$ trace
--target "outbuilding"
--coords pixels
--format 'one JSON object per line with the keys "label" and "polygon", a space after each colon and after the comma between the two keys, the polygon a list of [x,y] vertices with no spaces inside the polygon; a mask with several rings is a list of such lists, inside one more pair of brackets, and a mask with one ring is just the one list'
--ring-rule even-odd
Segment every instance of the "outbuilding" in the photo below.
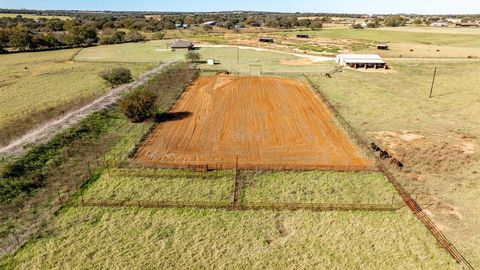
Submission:
{"label": "outbuilding", "polygon": [[207,25],[212,26],[212,27],[217,25],[217,22],[215,21],[208,21],[201,24],[203,25]]}
{"label": "outbuilding", "polygon": [[377,68],[389,69],[386,63],[379,55],[375,54],[341,54],[336,56],[336,63],[343,66],[346,66],[357,69],[358,68],[366,68],[364,69],[372,68],[379,69]]}
{"label": "outbuilding", "polygon": [[189,41],[176,40],[178,41],[174,42],[171,46],[171,50],[173,51],[178,50],[189,50],[189,51],[194,49],[195,48],[193,43]]}
{"label": "outbuilding", "polygon": [[273,43],[274,41],[274,39],[272,38],[260,38],[259,41],[262,42],[269,43]]}
{"label": "outbuilding", "polygon": [[386,44],[377,44],[377,49],[380,50],[389,50],[389,46]]}
{"label": "outbuilding", "polygon": [[297,38],[303,38],[308,39],[309,37],[309,35],[307,34],[297,34]]}

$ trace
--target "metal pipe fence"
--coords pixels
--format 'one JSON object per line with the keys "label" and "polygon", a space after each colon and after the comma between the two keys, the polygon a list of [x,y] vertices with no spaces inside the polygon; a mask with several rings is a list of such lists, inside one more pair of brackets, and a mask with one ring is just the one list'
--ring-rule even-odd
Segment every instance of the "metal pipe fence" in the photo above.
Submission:
{"label": "metal pipe fence", "polygon": [[435,238],[441,247],[443,247],[456,261],[467,269],[474,270],[473,266],[468,261],[455,247],[446,237],[436,225],[425,213],[421,207],[412,197],[389,170],[382,160],[374,153],[365,141],[337,110],[321,91],[306,74],[304,77],[311,87],[316,90],[317,94],[339,121],[343,127],[365,151],[369,157],[373,159],[377,167],[387,178],[397,191],[407,206],[414,214],[422,222]]}
{"label": "metal pipe fence", "polygon": [[320,212],[325,211],[396,211],[402,207],[401,205],[389,204],[333,204],[311,203],[273,203],[265,202],[247,203],[237,202],[237,204],[233,204],[232,202],[216,202],[186,201],[157,201],[135,200],[81,200],[80,202],[67,204],[70,206],[77,207],[81,206],[92,207],[129,207],[152,208],[184,208],[207,209],[220,209],[244,211],[257,210],[267,210],[288,211],[307,210]]}

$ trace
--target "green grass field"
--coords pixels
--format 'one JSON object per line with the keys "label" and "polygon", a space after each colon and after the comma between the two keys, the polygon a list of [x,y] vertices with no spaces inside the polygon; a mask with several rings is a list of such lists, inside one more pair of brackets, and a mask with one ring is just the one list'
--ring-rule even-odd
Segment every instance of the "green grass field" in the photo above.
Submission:
{"label": "green grass field", "polygon": [[[0,55],[0,110],[0,129],[4,129],[16,122],[19,126],[24,122],[28,122],[32,125],[54,117],[70,108],[80,104],[85,100],[89,100],[104,93],[110,88],[99,76],[99,72],[120,66],[131,69],[134,77],[143,73],[153,65],[149,64],[113,64],[68,62],[66,61],[76,50],[60,50],[56,51]],[[0,144],[6,141],[2,140]]]}
{"label": "green grass field", "polygon": [[329,172],[304,172],[300,173],[282,172],[259,174],[247,179],[242,195],[242,201],[248,203],[253,203],[257,202],[266,203],[278,202],[285,203],[322,203],[326,204],[330,203],[345,204],[390,204],[394,196],[398,205],[401,201],[394,189],[385,177],[379,173],[351,173]]}
{"label": "green grass field", "polygon": [[158,171],[149,169],[134,170],[120,169],[115,169],[104,175],[90,187],[83,195],[84,200],[130,200],[163,201],[194,202],[209,202],[224,203],[228,204],[231,200],[231,196],[234,188],[234,174],[230,171],[216,171],[205,174],[192,173],[174,170],[162,170]]}
{"label": "green grass field", "polygon": [[[407,31],[398,31],[374,29],[365,29],[361,30],[347,29],[324,29],[319,31],[303,31],[301,32],[309,34],[313,37],[318,37],[334,39],[340,38],[345,39],[351,39],[362,40],[370,42],[388,42],[409,43],[420,44],[443,45],[448,45],[462,47],[480,47],[480,39],[475,35],[459,32],[458,34],[444,33],[421,32]],[[291,33],[277,33],[281,35],[289,35],[296,34],[296,32]]]}
{"label": "green grass field", "polygon": [[[322,63],[292,64],[288,64],[289,61],[303,59],[289,54],[267,51],[260,51],[249,49],[240,49],[239,54],[240,62],[237,64],[237,48],[228,47],[222,48],[203,47],[196,51],[201,54],[203,62],[211,58],[215,59],[218,64],[213,66],[204,64],[199,67],[206,70],[222,70],[237,71],[243,73],[250,73],[252,65],[261,65],[264,72],[307,72],[318,73],[325,72],[333,68],[333,62]],[[75,58],[76,61],[101,62],[137,62],[142,63],[163,62],[169,60],[185,60],[186,51],[179,51],[173,52],[168,48],[168,44],[174,41],[169,40],[161,40],[142,43],[135,43],[93,47],[82,50]]]}
{"label": "green grass field", "polygon": [[[244,182],[241,194],[241,203],[251,204],[260,203],[302,203],[343,204],[391,204],[393,198],[396,205],[402,205],[401,201],[396,192],[382,174],[376,173],[307,172],[298,173],[288,172],[253,174],[248,173],[242,177]],[[85,191],[82,196],[84,200],[92,200],[96,201],[107,200],[174,201],[180,202],[227,203],[231,202],[234,185],[234,175],[232,171],[214,171],[206,174],[177,170],[133,169],[111,169]]]}
{"label": "green grass field", "polygon": [[415,219],[411,213],[405,211],[384,213],[370,212],[328,212],[316,213],[300,211],[294,212],[247,211],[237,212],[218,210],[198,210],[180,209],[160,210],[129,208],[122,209],[94,208],[66,208],[58,215],[43,236],[32,241],[13,256],[4,259],[0,264],[2,269],[89,269],[93,268],[164,269],[351,269],[396,269],[400,267],[410,269],[459,269],[458,265],[438,246],[422,224]]}
{"label": "green grass field", "polygon": [[[379,73],[346,70],[336,74],[332,80],[317,76],[311,77],[349,122],[370,142],[374,141],[387,148],[403,161],[406,166],[402,172],[393,169],[410,192],[418,194],[419,202],[425,206],[431,205],[428,209],[434,220],[452,241],[476,267],[480,267],[480,235],[479,218],[476,210],[480,204],[480,185],[478,181],[478,172],[480,172],[480,127],[477,116],[480,115],[480,101],[478,87],[480,83],[480,63],[442,62],[430,63],[397,61],[388,63],[393,67],[393,72]],[[435,65],[438,71],[432,100],[429,95]]]}

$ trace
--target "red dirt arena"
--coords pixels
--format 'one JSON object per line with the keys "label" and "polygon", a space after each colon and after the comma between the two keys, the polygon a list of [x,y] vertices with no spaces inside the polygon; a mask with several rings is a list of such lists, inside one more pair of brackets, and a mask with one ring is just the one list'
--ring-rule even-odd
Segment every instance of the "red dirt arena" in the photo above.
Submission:
{"label": "red dirt arena", "polygon": [[200,77],[182,96],[170,113],[170,117],[160,124],[149,137],[136,155],[136,162],[142,165],[164,167],[177,167],[206,166],[210,169],[232,169],[237,166],[243,169],[280,169],[357,171],[371,169],[371,164],[367,159],[358,153],[356,148],[349,141],[343,132],[336,127],[328,110],[306,83],[283,78],[265,77],[240,77],[221,75],[223,76]]}

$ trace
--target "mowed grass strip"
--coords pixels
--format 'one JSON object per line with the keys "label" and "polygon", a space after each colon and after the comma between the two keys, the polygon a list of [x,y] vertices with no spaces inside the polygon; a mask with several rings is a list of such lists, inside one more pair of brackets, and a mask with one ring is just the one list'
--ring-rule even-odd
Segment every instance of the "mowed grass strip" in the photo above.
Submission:
{"label": "mowed grass strip", "polygon": [[396,204],[401,203],[401,199],[386,178],[381,173],[341,172],[276,172],[274,173],[264,173],[248,177],[241,195],[242,203],[308,203],[335,204],[391,204],[394,197]]}
{"label": "mowed grass strip", "polygon": [[161,201],[178,202],[226,203],[230,202],[234,187],[234,177],[233,172],[210,172],[203,175],[194,172],[171,170],[151,170],[150,175],[147,169],[136,174],[134,171],[117,170],[110,173],[106,173],[83,193],[83,199],[96,201],[109,200],[119,201],[123,200],[136,201],[153,201],[157,202]]}
{"label": "mowed grass strip", "polygon": [[56,217],[44,235],[32,241],[12,256],[4,259],[0,264],[3,269],[99,269],[103,268],[140,269],[397,269],[401,267],[407,269],[461,269],[447,253],[437,245],[430,233],[408,211],[392,212],[327,212],[317,213],[305,211],[289,212],[249,211],[234,212],[218,210],[166,209],[150,209],[128,208],[121,209],[80,207],[66,209]]}

